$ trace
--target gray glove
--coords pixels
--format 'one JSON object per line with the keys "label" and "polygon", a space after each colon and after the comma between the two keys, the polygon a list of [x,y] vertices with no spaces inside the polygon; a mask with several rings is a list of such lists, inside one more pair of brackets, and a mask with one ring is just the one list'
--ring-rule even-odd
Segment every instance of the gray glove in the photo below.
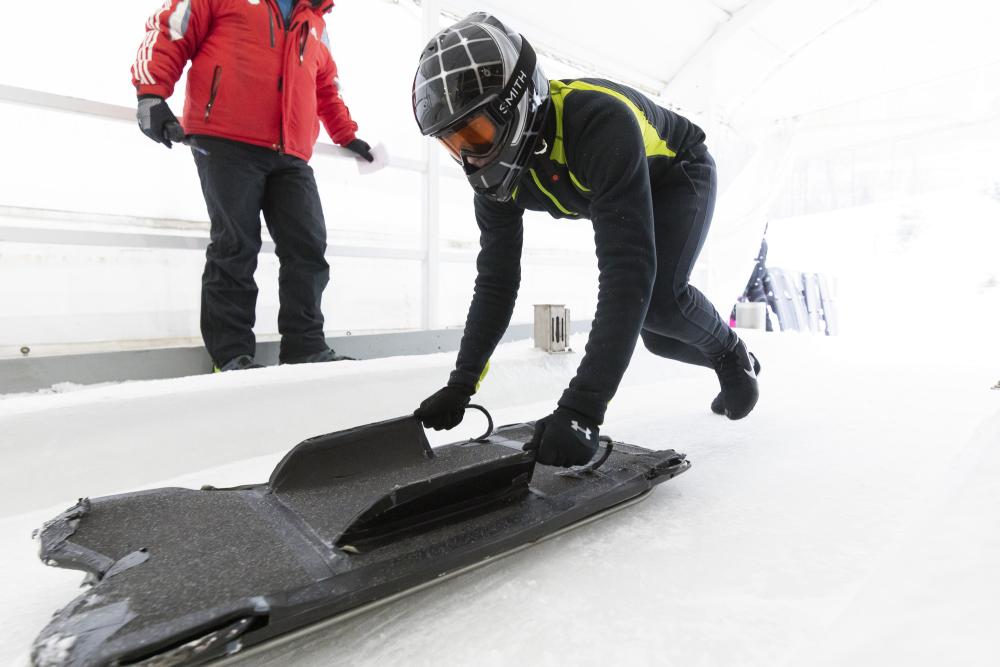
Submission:
{"label": "gray glove", "polygon": [[140,130],[151,139],[164,145],[168,148],[172,148],[172,142],[183,142],[185,135],[182,127],[163,98],[151,95],[145,95],[138,98],[137,118]]}

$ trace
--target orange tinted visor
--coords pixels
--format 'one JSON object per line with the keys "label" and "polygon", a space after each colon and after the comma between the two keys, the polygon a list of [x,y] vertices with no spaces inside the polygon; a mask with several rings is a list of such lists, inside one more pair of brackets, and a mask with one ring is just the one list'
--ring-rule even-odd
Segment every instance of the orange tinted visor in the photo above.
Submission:
{"label": "orange tinted visor", "polygon": [[488,154],[494,146],[497,138],[497,127],[485,113],[479,113],[469,119],[459,127],[447,131],[438,138],[455,160],[461,163],[464,155],[480,156]]}

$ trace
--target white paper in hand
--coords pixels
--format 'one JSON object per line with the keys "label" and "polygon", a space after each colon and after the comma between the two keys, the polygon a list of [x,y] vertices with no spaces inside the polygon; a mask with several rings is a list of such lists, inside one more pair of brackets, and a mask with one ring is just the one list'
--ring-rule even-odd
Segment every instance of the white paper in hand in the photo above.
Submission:
{"label": "white paper in hand", "polygon": [[388,162],[388,153],[381,142],[373,147],[370,151],[375,160],[370,163],[361,158],[357,159],[359,173],[364,175],[376,172],[387,166]]}

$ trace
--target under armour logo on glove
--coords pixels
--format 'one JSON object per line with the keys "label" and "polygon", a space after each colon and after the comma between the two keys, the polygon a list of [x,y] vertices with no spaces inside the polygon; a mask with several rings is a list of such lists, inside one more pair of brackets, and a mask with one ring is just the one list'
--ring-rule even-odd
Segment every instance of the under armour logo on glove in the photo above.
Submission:
{"label": "under armour logo on glove", "polygon": [[563,408],[557,408],[552,414],[536,422],[532,440],[524,446],[525,451],[536,451],[536,462],[540,464],[567,467],[587,464],[598,449],[599,428],[596,423],[580,413]]}

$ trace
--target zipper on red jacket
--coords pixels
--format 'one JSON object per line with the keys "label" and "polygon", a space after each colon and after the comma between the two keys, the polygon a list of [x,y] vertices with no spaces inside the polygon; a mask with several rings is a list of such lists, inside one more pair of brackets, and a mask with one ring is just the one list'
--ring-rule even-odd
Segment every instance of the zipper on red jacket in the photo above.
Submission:
{"label": "zipper on red jacket", "polygon": [[[275,147],[279,154],[284,154],[284,103],[282,100],[282,109],[281,118],[279,126],[279,142]],[[304,38],[301,42],[299,52],[299,57],[300,65],[303,64],[305,47],[308,35],[308,21],[305,21],[302,27],[305,32]],[[283,25],[286,36],[295,30],[299,23],[296,21],[290,25],[283,19]],[[278,81],[278,91],[281,92],[283,87],[283,74]],[[297,3],[293,8],[292,15],[289,19],[293,18],[299,6]],[[271,10],[270,4],[268,5],[269,13]],[[274,45],[272,40],[272,46]]]}
{"label": "zipper on red jacket", "polygon": [[[282,112],[279,122],[279,143],[272,146],[279,154],[283,154],[284,148],[284,136],[283,129],[284,115]],[[279,75],[277,89],[280,94],[283,88],[283,75]],[[282,108],[283,106],[283,97],[282,99]]]}
{"label": "zipper on red jacket", "polygon": [[275,47],[274,12],[269,4],[265,6],[267,6],[269,17],[270,43],[270,47],[273,48]]}
{"label": "zipper on red jacket", "polygon": [[212,83],[210,91],[210,96],[205,108],[204,119],[207,123],[209,119],[217,94],[222,70],[222,65],[216,65],[213,75]]}
{"label": "zipper on red jacket", "polygon": [[299,56],[299,64],[302,65],[304,61],[304,55],[308,41],[309,31],[309,26],[308,22],[304,22],[300,31],[301,35],[300,37]]}

